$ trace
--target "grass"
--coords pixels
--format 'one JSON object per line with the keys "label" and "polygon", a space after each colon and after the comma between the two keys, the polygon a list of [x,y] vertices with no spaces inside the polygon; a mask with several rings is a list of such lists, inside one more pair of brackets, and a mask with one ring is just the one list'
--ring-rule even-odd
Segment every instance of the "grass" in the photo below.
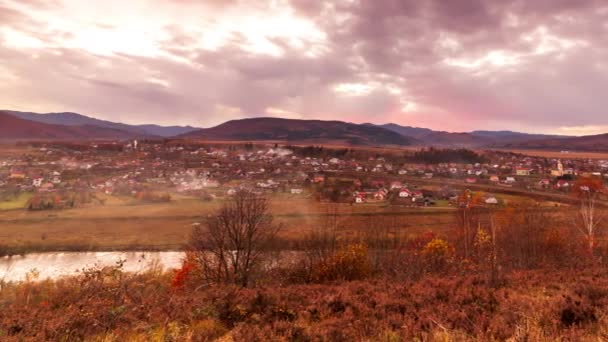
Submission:
{"label": "grass", "polygon": [[26,206],[29,200],[31,199],[32,195],[31,193],[20,193],[19,195],[11,199],[6,201],[1,201],[0,199],[0,210],[9,210],[24,209]]}
{"label": "grass", "polygon": [[[567,153],[563,153],[559,151],[544,150],[526,149],[509,149],[505,151],[507,151],[526,155],[542,157],[548,158],[567,159],[597,159],[601,160],[604,159],[608,159],[608,153],[604,152],[584,152],[570,151]],[[564,146],[564,150],[568,150],[568,146]]]}
{"label": "grass", "polygon": [[[211,214],[221,206],[221,201],[203,201],[189,197],[179,197],[168,203],[135,203],[130,199],[103,195],[106,204],[71,209],[33,212],[22,210],[0,211],[0,245],[7,245],[18,250],[33,251],[82,250],[127,250],[131,249],[164,250],[179,249],[188,239],[193,223],[202,221],[206,215]],[[297,240],[315,228],[322,226],[335,211],[340,227],[339,235],[350,236],[361,230],[370,229],[384,225],[397,228],[403,235],[416,234],[427,230],[442,231],[453,226],[454,218],[451,209],[433,208],[411,208],[388,205],[384,203],[360,205],[320,203],[308,198],[280,196],[272,200],[272,210],[278,222],[282,223],[283,227],[280,237],[287,240]]]}

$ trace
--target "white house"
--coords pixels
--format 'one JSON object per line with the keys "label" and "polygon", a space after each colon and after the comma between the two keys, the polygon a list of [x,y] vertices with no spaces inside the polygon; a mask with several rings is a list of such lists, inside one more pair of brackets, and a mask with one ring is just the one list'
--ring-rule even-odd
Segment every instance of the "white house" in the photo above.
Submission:
{"label": "white house", "polygon": [[34,178],[32,182],[32,184],[33,186],[39,188],[37,187],[41,187],[42,184],[44,180],[44,179],[40,177],[36,178]]}
{"label": "white house", "polygon": [[498,204],[498,201],[496,197],[489,197],[487,198],[486,198],[485,202],[486,204],[490,204],[494,205]]}

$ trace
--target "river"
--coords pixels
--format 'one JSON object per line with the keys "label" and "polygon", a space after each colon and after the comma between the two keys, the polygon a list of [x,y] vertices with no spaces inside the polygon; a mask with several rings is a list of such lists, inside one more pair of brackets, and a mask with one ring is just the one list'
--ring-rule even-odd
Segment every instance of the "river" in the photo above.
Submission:
{"label": "river", "polygon": [[81,274],[83,269],[97,267],[114,266],[120,261],[124,261],[122,270],[126,272],[143,272],[153,267],[160,266],[165,270],[179,268],[185,253],[176,251],[156,252],[146,252],[131,251],[127,252],[59,252],[35,253],[18,256],[4,257],[0,258],[0,281],[11,282],[25,281],[29,276],[31,280],[57,279],[63,277]]}

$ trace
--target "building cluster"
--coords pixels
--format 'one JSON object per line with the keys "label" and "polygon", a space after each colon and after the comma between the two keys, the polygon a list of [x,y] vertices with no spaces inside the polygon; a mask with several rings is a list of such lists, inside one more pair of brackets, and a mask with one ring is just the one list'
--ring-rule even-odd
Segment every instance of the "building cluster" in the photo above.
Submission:
{"label": "building cluster", "polygon": [[[71,199],[71,204],[85,192],[95,199],[98,194],[109,196],[135,196],[147,191],[196,196],[210,199],[232,195],[242,188],[261,193],[282,193],[292,196],[315,197],[320,200],[345,201],[355,204],[378,201],[387,201],[411,205],[433,205],[438,201],[454,199],[458,192],[455,188],[475,184],[491,187],[515,187],[533,191],[556,192],[568,192],[577,176],[593,176],[608,179],[608,161],[584,159],[534,157],[502,152],[486,152],[484,163],[450,163],[428,164],[409,162],[406,156],[373,153],[350,155],[306,155],[295,149],[273,145],[183,145],[167,143],[125,143],[76,145],[64,144],[44,144],[20,156],[14,156],[0,161],[0,199],[24,193],[40,196],[53,196],[57,202]],[[497,198],[487,197],[487,204],[495,204]]]}

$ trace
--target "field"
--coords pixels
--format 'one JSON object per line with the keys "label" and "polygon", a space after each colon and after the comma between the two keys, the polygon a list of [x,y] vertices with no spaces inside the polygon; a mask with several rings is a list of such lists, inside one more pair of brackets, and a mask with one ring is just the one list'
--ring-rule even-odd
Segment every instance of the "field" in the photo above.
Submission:
{"label": "field", "polygon": [[[596,159],[600,160],[604,159],[608,159],[608,153],[604,152],[583,152],[571,151],[565,152],[548,150],[520,149],[508,149],[507,152],[511,152],[518,153],[526,155],[560,159]],[[567,145],[564,149],[567,150]]]}
{"label": "field", "polygon": [[[222,200],[207,201],[181,196],[168,203],[137,204],[128,199],[105,196],[106,204],[72,209],[33,212],[22,209],[14,210],[0,210],[0,240],[2,244],[29,250],[94,250],[139,249],[163,250],[178,249],[186,242],[194,224],[221,207]],[[448,207],[426,208],[409,208],[378,203],[359,205],[320,203],[308,198],[279,195],[272,198],[272,211],[283,228],[279,237],[289,240],[296,240],[314,228],[326,225],[328,220],[337,221],[338,233],[344,236],[352,236],[366,228],[386,227],[398,230],[401,235],[414,234],[429,230],[440,231],[450,228],[454,221],[453,209]]]}
{"label": "field", "polygon": [[26,205],[30,199],[31,198],[31,194],[25,193],[20,193],[17,197],[11,198],[7,200],[0,200],[0,210],[11,210],[22,209],[26,207]]}
{"label": "field", "polygon": [[[29,195],[25,194],[9,202],[0,202],[0,245],[9,246],[16,251],[71,251],[94,250],[180,250],[188,240],[194,224],[203,221],[206,216],[216,211],[223,204],[221,199],[207,201],[178,194],[172,194],[172,201],[164,203],[141,203],[129,197],[120,197],[101,194],[95,196],[104,202],[72,209],[37,211],[24,210]],[[446,235],[455,225],[455,209],[446,201],[437,201],[434,207],[409,207],[389,204],[385,202],[372,202],[364,204],[331,203],[319,202],[308,197],[283,194],[271,195],[271,211],[282,228],[279,237],[287,243],[296,242],[313,230],[331,225],[337,229],[338,237],[356,239],[362,234],[382,228],[390,231],[391,236],[410,237],[428,231]],[[502,203],[514,203],[533,195],[524,191],[509,193],[510,189],[494,189],[480,184],[478,191],[499,190],[507,193],[492,192]],[[427,189],[450,182],[446,180],[425,180]],[[562,204],[545,198],[543,203],[548,210]],[[562,207],[556,210],[566,210]]]}

